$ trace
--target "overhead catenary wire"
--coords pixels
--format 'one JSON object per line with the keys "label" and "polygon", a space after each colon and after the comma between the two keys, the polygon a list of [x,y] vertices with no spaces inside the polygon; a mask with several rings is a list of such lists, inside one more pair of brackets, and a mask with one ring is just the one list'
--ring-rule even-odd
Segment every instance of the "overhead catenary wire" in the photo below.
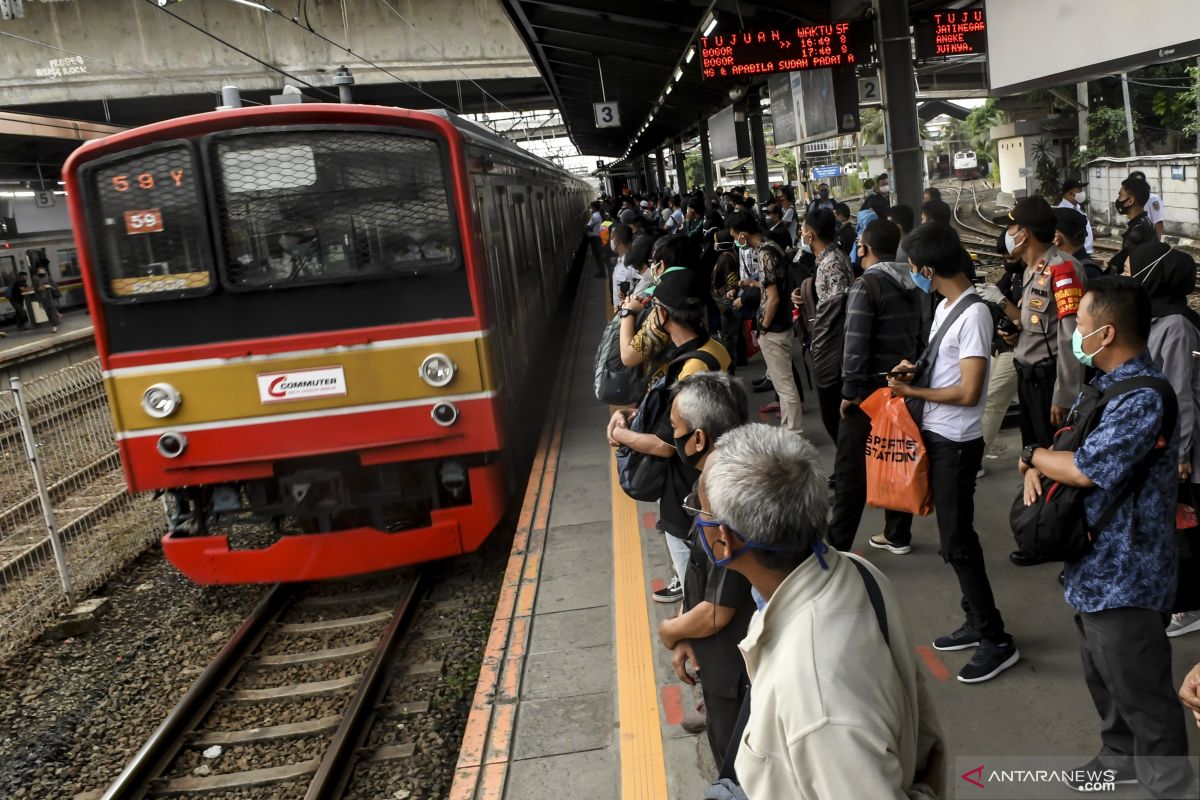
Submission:
{"label": "overhead catenary wire", "polygon": [[291,73],[260,58],[244,50],[206,29],[171,11],[167,7],[159,6],[155,0],[142,0],[147,4],[159,11],[171,17],[259,64],[321,94],[337,103],[339,99],[335,94],[308,82]]}

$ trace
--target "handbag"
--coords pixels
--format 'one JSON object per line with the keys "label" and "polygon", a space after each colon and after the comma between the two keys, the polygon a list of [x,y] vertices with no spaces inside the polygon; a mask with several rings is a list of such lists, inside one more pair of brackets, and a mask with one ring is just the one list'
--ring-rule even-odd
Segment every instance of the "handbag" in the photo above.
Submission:
{"label": "handbag", "polygon": [[1091,552],[1095,536],[1103,531],[1117,511],[1144,483],[1155,460],[1160,456],[1175,428],[1177,416],[1177,398],[1171,385],[1163,379],[1142,376],[1119,381],[1102,393],[1093,386],[1084,386],[1081,400],[1071,416],[1079,415],[1055,436],[1055,450],[1072,451],[1078,448],[1099,423],[1103,407],[1120,395],[1139,389],[1152,388],[1160,394],[1164,409],[1159,442],[1132,471],[1124,486],[1091,527],[1087,523],[1084,504],[1085,493],[1093,490],[1068,486],[1043,477],[1041,495],[1029,506],[1025,505],[1023,487],[1015,499],[1010,512],[1010,523],[1018,549],[1029,564],[1059,561],[1076,561]]}
{"label": "handbag", "polygon": [[42,324],[48,322],[49,318],[47,313],[41,302],[37,300],[30,301],[31,316],[34,324]]}

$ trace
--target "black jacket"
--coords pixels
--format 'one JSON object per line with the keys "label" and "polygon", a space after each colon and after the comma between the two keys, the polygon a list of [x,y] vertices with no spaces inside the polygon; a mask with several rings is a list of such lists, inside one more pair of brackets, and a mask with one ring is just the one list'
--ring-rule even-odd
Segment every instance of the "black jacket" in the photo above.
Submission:
{"label": "black jacket", "polygon": [[1146,212],[1143,212],[1129,221],[1125,230],[1122,234],[1122,247],[1109,263],[1110,268],[1113,274],[1123,274],[1128,257],[1136,247],[1142,244],[1158,240],[1158,235]]}

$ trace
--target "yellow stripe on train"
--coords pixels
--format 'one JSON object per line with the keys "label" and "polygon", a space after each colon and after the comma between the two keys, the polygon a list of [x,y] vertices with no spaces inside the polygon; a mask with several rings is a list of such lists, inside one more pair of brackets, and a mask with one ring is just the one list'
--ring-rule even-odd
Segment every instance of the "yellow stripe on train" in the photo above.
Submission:
{"label": "yellow stripe on train", "polygon": [[[117,432],[122,433],[173,425],[186,425],[299,412],[495,391],[495,370],[492,364],[490,337],[482,335],[473,339],[456,338],[442,342],[423,338],[421,342],[410,346],[333,348],[326,352],[260,360],[231,359],[223,363],[189,368],[186,363],[164,365],[161,371],[147,367],[137,368],[134,374],[112,374],[105,380]],[[165,382],[178,391],[181,400],[177,411],[165,419],[151,417],[141,406],[142,396],[149,387]],[[420,376],[420,365],[432,354],[446,355],[456,367],[453,379],[444,387],[434,387]]]}

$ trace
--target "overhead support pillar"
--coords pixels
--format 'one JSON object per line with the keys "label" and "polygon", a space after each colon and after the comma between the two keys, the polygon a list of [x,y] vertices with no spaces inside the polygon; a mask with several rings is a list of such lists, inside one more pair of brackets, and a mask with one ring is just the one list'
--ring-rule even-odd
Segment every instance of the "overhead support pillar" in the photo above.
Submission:
{"label": "overhead support pillar", "polygon": [[688,188],[684,155],[682,149],[682,138],[676,137],[672,142],[672,150],[677,180],[677,190],[680,195],[687,195]]}
{"label": "overhead support pillar", "polygon": [[885,119],[893,171],[891,184],[896,195],[896,202],[914,208],[921,208],[923,190],[924,156],[919,136],[912,57],[908,0],[872,0],[877,17],[881,47],[881,68],[883,79]]}
{"label": "overhead support pillar", "polygon": [[748,92],[745,101],[747,105],[746,119],[751,141],[752,160],[755,177],[755,190],[758,201],[763,203],[770,195],[770,187],[764,130],[761,101],[760,94],[758,88],[751,88]]}
{"label": "overhead support pillar", "polygon": [[668,183],[666,175],[665,164],[661,148],[656,147],[655,152],[655,158],[658,182],[657,191],[661,194],[665,193],[668,188]]}
{"label": "overhead support pillar", "polygon": [[699,136],[702,164],[702,175],[704,184],[705,202],[706,209],[711,208],[715,201],[714,192],[715,186],[714,169],[709,141],[709,132],[707,119],[700,117],[699,122]]}
{"label": "overhead support pillar", "polygon": [[650,166],[648,154],[644,154],[640,160],[642,168],[643,183],[642,192],[644,194],[651,192],[653,189],[652,171]]}

